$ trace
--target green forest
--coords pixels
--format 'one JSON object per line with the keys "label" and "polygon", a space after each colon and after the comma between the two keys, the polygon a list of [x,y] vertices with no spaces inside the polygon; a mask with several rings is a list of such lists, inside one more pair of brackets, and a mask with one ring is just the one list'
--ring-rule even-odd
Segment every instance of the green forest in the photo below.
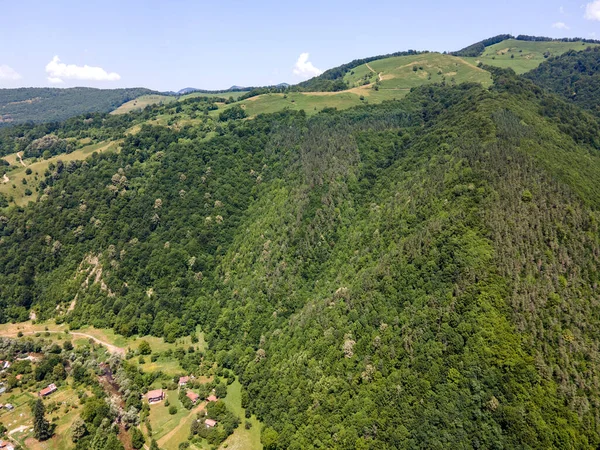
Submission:
{"label": "green forest", "polygon": [[82,87],[74,88],[34,88],[0,89],[0,127],[25,122],[35,122],[35,123],[65,120],[81,114],[96,112],[109,112],[126,102],[142,95],[152,94],[157,92],[143,88],[117,89],[99,89]]}
{"label": "green forest", "polygon": [[[485,66],[495,81],[489,89],[474,83],[429,85],[413,88],[404,99],[338,111],[331,108],[309,117],[304,111],[285,111],[249,118],[239,105],[211,117],[217,100],[202,97],[175,105],[158,105],[124,115],[88,114],[57,123],[17,125],[0,132],[1,154],[23,151],[41,158],[39,140],[52,133],[57,139],[42,147],[53,156],[69,152],[68,138],[121,139],[120,151],[92,155],[89,159],[58,165],[44,175],[34,204],[5,207],[0,214],[0,322],[23,322],[34,310],[38,321],[53,318],[73,331],[87,325],[111,329],[124,337],[152,335],[171,343],[202,330],[217,365],[236,375],[242,385],[242,405],[262,422],[261,441],[265,449],[500,449],[597,448],[600,444],[600,367],[598,333],[600,327],[600,127],[597,103],[598,49],[552,57],[524,77],[506,69]],[[183,127],[151,121],[178,108],[191,111],[196,121]],[[310,82],[330,91],[345,72],[370,60],[358,60]],[[91,417],[85,447],[106,423]],[[463,50],[466,56],[498,41],[493,38]],[[230,412],[210,410],[218,419],[237,424]],[[135,384],[135,393],[151,384],[146,381]],[[126,364],[119,370],[140,377]]]}

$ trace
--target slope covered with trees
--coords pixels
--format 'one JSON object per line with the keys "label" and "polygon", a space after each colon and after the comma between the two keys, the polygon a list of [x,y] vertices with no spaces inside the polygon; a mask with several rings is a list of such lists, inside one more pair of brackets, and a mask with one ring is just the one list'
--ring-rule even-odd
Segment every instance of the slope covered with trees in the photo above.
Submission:
{"label": "slope covered with trees", "polygon": [[38,122],[61,121],[84,113],[101,112],[109,112],[126,102],[143,95],[151,94],[156,92],[143,88],[113,89],[99,89],[82,87],[64,89],[56,88],[32,88],[0,89],[0,127],[23,122]]}
{"label": "slope covered with trees", "polygon": [[551,58],[534,70],[524,75],[538,85],[558,94],[567,99],[599,116],[600,112],[600,47],[593,47],[581,52],[570,51],[562,55]]}
{"label": "slope covered with trees", "polygon": [[509,71],[485,67],[495,78],[491,90],[476,84],[418,86],[403,100],[339,111],[329,110],[313,116],[287,111],[247,120],[235,114],[222,116],[217,134],[209,140],[199,127],[141,126],[138,132],[124,135],[121,152],[97,155],[46,176],[38,204],[5,210],[0,218],[0,322],[25,320],[33,308],[40,319],[54,316],[74,329],[84,324],[113,328],[122,335],[153,334],[171,342],[201,326],[219,365],[236,371],[244,388],[242,403],[266,425],[261,438],[266,449],[525,448],[596,448],[600,443],[600,394],[597,332],[600,328],[600,297],[597,290],[600,274],[600,136],[597,118]]}

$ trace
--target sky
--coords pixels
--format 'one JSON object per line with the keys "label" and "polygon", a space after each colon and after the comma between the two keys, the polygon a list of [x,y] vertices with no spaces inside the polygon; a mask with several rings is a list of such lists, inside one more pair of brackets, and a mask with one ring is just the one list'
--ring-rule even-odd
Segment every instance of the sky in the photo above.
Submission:
{"label": "sky", "polygon": [[205,89],[226,89],[232,85],[257,86],[286,82],[293,84],[309,78],[327,69],[359,58],[405,50],[454,51],[488,37],[504,33],[567,37],[600,38],[600,0],[567,1],[563,0],[521,0],[487,1],[481,0],[427,1],[379,0],[375,1],[289,0],[206,1],[202,0],[102,0],[73,1],[59,0],[0,0],[0,88],[39,86],[69,87],[88,86],[104,88],[145,87],[161,91],[175,91],[185,87]]}

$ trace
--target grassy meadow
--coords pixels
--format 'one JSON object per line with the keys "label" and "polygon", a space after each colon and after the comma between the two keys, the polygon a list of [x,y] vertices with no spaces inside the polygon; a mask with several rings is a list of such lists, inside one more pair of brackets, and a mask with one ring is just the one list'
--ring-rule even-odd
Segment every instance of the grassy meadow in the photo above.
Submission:
{"label": "grassy meadow", "polygon": [[546,41],[525,41],[510,39],[493,45],[486,48],[482,55],[478,57],[465,57],[464,60],[476,65],[480,62],[487,65],[495,66],[505,68],[512,68],[516,73],[521,74],[533,69],[546,60],[544,56],[546,52],[550,56],[556,56],[571,50],[575,50],[580,51],[588,47],[595,47],[599,44],[588,44],[580,41],[572,42]]}
{"label": "grassy meadow", "polygon": [[379,91],[392,90],[407,90],[424,84],[445,82],[450,83],[477,82],[487,86],[491,84],[491,75],[472,64],[453,56],[436,53],[426,53],[417,55],[394,57],[377,60],[357,67],[347,74],[344,79],[350,86],[360,86],[367,82],[372,83],[379,81]]}

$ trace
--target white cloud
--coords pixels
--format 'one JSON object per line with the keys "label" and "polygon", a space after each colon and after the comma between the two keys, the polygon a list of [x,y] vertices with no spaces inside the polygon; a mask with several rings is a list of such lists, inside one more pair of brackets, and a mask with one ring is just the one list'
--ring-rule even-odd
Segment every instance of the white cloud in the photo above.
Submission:
{"label": "white cloud", "polygon": [[109,73],[100,67],[94,67],[86,65],[82,66],[78,66],[73,64],[65,64],[61,62],[58,56],[54,56],[54,58],[47,64],[45,69],[48,76],[48,81],[52,83],[62,83],[64,79],[84,80],[95,81],[115,81],[121,78],[119,74],[114,72]]}
{"label": "white cloud", "polygon": [[22,78],[22,76],[12,68],[10,66],[2,64],[1,66],[0,64],[0,80],[16,81]]}
{"label": "white cloud", "polygon": [[595,20],[600,21],[600,0],[596,0],[592,2],[586,4],[584,18],[590,20]]}
{"label": "white cloud", "polygon": [[596,36],[596,32],[590,32],[589,35],[590,37],[595,38]]}
{"label": "white cloud", "polygon": [[560,14],[564,14],[564,7],[562,6],[559,7],[559,12]]}
{"label": "white cloud", "polygon": [[324,72],[316,67],[309,61],[309,53],[305,52],[300,55],[294,67],[293,72],[296,75],[304,77],[311,77],[319,75]]}
{"label": "white cloud", "polygon": [[557,22],[552,24],[552,27],[557,29],[568,30],[571,28],[568,26],[563,22]]}

